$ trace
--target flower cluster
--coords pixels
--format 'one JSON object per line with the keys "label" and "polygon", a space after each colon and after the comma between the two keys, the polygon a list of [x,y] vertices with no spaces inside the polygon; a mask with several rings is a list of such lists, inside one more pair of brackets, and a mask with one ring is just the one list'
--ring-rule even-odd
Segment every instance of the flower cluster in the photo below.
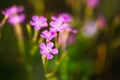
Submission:
{"label": "flower cluster", "polygon": [[18,6],[18,8],[15,4],[14,6],[10,7],[5,10],[2,11],[2,14],[8,17],[8,22],[13,25],[15,25],[23,22],[25,18],[25,14],[21,13],[24,9],[23,6]]}
{"label": "flower cluster", "polygon": [[47,42],[42,42],[40,45],[40,51],[41,55],[45,56],[47,59],[53,59],[54,56],[52,56],[58,54],[58,50],[59,49],[55,48],[54,47],[55,44],[50,40],[53,40],[58,34],[56,33],[61,33],[65,31],[66,30],[72,31],[72,29],[69,23],[70,22],[72,21],[72,16],[68,15],[70,14],[64,13],[62,14],[61,14],[57,16],[53,16],[51,17],[52,21],[49,23],[47,23],[47,18],[43,16],[40,16],[40,17],[36,15],[32,17],[32,20],[30,20],[30,24],[34,27],[34,29],[38,31],[39,30],[42,28],[47,27],[49,25],[50,25],[49,30],[45,30],[41,32],[40,37],[44,38],[46,41]]}

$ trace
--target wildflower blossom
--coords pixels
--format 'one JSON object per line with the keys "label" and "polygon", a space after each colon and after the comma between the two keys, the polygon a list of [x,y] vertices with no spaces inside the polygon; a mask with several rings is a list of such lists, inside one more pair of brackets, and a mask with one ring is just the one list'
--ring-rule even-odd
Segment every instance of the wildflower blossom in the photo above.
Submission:
{"label": "wildflower blossom", "polygon": [[8,16],[9,17],[17,14],[23,11],[24,10],[23,6],[18,6],[18,8],[15,4],[14,6],[10,7],[5,10],[2,11],[2,14]]}
{"label": "wildflower blossom", "polygon": [[40,53],[45,56],[46,56],[47,59],[53,59],[53,55],[58,54],[58,49],[57,48],[53,48],[54,44],[55,43],[49,42],[46,43],[46,45],[43,41],[40,45]]}
{"label": "wildflower blossom", "polygon": [[40,36],[43,38],[48,39],[46,40],[51,40],[58,35],[57,34],[57,33],[51,29],[49,30],[51,31],[45,30],[44,30]]}
{"label": "wildflower blossom", "polygon": [[50,19],[55,20],[59,19],[63,22],[71,22],[73,20],[72,16],[66,13],[61,13],[63,14],[59,14],[58,16],[52,16],[52,18]]}
{"label": "wildflower blossom", "polygon": [[19,14],[21,15],[17,15],[11,16],[9,17],[8,22],[13,25],[15,25],[23,22],[25,18],[25,14]]}
{"label": "wildflower blossom", "polygon": [[66,13],[63,13],[58,16],[61,18],[62,18],[63,22],[71,22],[73,18],[72,17],[72,16]]}
{"label": "wildflower blossom", "polygon": [[106,20],[104,16],[103,15],[99,15],[97,20],[98,24],[98,27],[103,28],[106,24]]}
{"label": "wildflower blossom", "polygon": [[35,30],[39,30],[43,27],[44,27],[48,26],[47,21],[47,19],[43,16],[39,16],[41,17],[34,15],[36,16],[33,16],[31,21],[30,22],[31,25],[35,27],[34,28]]}
{"label": "wildflower blossom", "polygon": [[87,37],[91,37],[95,35],[98,30],[97,25],[95,21],[91,20],[92,21],[88,21],[87,24],[86,22],[82,29],[82,34]]}
{"label": "wildflower blossom", "polygon": [[75,33],[73,32],[69,34],[68,41],[69,44],[74,43],[76,39],[76,31]]}
{"label": "wildflower blossom", "polygon": [[52,20],[54,20],[50,22],[50,26],[56,30],[56,31],[61,32],[62,32],[66,29],[70,27],[72,27],[66,22],[71,22],[72,20],[72,16],[66,13],[62,13],[62,14],[57,15],[59,16],[52,16]]}
{"label": "wildflower blossom", "polygon": [[99,1],[100,0],[87,0],[88,7],[89,6],[91,7],[94,8],[98,5]]}
{"label": "wildflower blossom", "polygon": [[66,28],[70,26],[69,24],[65,23],[62,22],[62,19],[56,19],[55,21],[51,21],[50,24],[51,28],[52,28],[57,31],[59,32],[63,32]]}

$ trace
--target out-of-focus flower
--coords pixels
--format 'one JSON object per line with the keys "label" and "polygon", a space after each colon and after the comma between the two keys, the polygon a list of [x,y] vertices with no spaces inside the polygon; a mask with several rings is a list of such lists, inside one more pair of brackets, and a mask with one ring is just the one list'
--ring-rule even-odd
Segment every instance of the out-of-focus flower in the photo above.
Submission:
{"label": "out-of-focus flower", "polygon": [[54,30],[50,29],[50,31],[46,30],[44,30],[40,36],[43,38],[45,38],[45,39],[50,41],[51,40],[55,37],[57,36],[57,34]]}
{"label": "out-of-focus flower", "polygon": [[60,33],[59,34],[58,41],[58,45],[62,47],[63,50],[66,50],[68,37],[69,35],[69,31],[65,30],[64,32]]}
{"label": "out-of-focus flower", "polygon": [[17,15],[11,16],[9,17],[8,22],[13,25],[15,25],[23,22],[25,18],[25,14],[19,14],[21,15]]}
{"label": "out-of-focus flower", "polygon": [[62,22],[62,19],[56,19],[55,21],[51,21],[50,24],[51,28],[52,28],[57,31],[59,32],[63,32],[66,28],[70,26],[69,24],[65,23]]}
{"label": "out-of-focus flower", "polygon": [[77,34],[70,33],[68,39],[68,43],[70,44],[75,42],[76,37],[74,36]]}
{"label": "out-of-focus flower", "polygon": [[31,21],[30,22],[31,25],[35,27],[34,28],[35,30],[39,30],[43,27],[47,27],[48,26],[47,22],[47,18],[43,16],[39,16],[41,17],[34,15],[36,16],[33,16]]}
{"label": "out-of-focus flower", "polygon": [[97,25],[95,21],[90,21],[86,23],[85,24],[82,29],[82,34],[87,37],[91,37],[95,35],[98,30],[98,29]]}
{"label": "out-of-focus flower", "polygon": [[[70,28],[69,30],[69,28],[64,31],[65,32],[59,33],[58,42],[58,43],[62,48],[64,51],[66,48],[68,43],[73,43],[69,41],[71,41],[74,40],[75,42],[75,37],[74,38],[72,34],[74,34],[74,37],[75,35],[78,31],[75,29]],[[72,40],[71,39],[71,34],[72,36]]]}
{"label": "out-of-focus flower", "polygon": [[75,42],[76,38],[76,33],[77,35],[78,31],[77,29],[72,29],[70,33],[69,32],[68,43],[70,43],[70,44]]}
{"label": "out-of-focus flower", "polygon": [[43,41],[40,45],[40,53],[45,56],[46,56],[47,59],[53,59],[53,55],[58,54],[58,49],[57,48],[53,48],[54,44],[55,43],[49,42],[46,43],[46,45]]}
{"label": "out-of-focus flower", "polygon": [[74,34],[78,33],[78,30],[77,29],[73,29],[70,25],[69,27],[66,28],[68,29],[65,29],[72,33],[76,33]]}
{"label": "out-of-focus flower", "polygon": [[89,6],[91,7],[94,8],[99,4],[99,0],[87,0],[88,7]]}
{"label": "out-of-focus flower", "polygon": [[53,28],[55,28],[53,29],[59,32],[62,32],[67,29],[71,27],[68,23],[69,21],[70,23],[73,19],[72,16],[66,13],[62,13],[62,14],[57,15],[59,16],[52,16],[52,20],[54,20],[50,22],[50,26]]}
{"label": "out-of-focus flower", "polygon": [[103,28],[105,25],[106,27],[106,20],[104,16],[103,15],[99,15],[97,20],[98,26],[98,27]]}
{"label": "out-of-focus flower", "polygon": [[10,7],[5,10],[2,11],[2,14],[9,17],[17,14],[23,11],[24,10],[23,6],[18,6],[18,8],[15,4],[14,6]]}
{"label": "out-of-focus flower", "polygon": [[61,18],[62,18],[63,22],[71,22],[73,20],[72,16],[66,13],[63,13],[58,16]]}
{"label": "out-of-focus flower", "polygon": [[71,22],[73,20],[72,16],[66,13],[62,13],[62,14],[57,15],[59,16],[52,16],[52,20],[57,20],[58,19],[62,22]]}

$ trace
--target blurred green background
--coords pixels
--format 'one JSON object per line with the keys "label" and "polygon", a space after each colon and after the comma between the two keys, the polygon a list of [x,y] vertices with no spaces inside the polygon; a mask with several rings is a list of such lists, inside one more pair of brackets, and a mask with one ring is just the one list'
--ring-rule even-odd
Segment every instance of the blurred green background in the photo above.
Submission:
{"label": "blurred green background", "polygon": [[[120,4],[120,0],[101,0],[96,8],[92,9],[92,15],[89,15],[90,11],[86,12],[86,0],[1,0],[0,3],[0,11],[4,10],[9,7],[13,5],[23,5],[25,9],[24,11],[26,15],[26,19],[22,26],[24,37],[26,50],[26,54],[30,55],[29,54],[30,45],[28,41],[29,39],[28,34],[25,27],[33,15],[45,15],[48,19],[52,15],[64,12],[66,12],[72,15],[74,19],[73,24],[72,22],[72,27],[78,29],[78,33],[74,36],[76,37],[76,41],[74,43],[70,44],[67,45],[68,56],[63,60],[62,65],[60,65],[56,73],[56,78],[50,80],[120,80]],[[0,30],[0,80],[28,80],[27,78],[27,74],[25,69],[17,46],[17,42],[13,28],[13,26],[7,23]],[[82,35],[81,29],[84,25],[87,20],[96,20],[97,16],[102,13],[103,14],[106,20],[106,25],[103,29],[99,29],[95,34],[95,36],[90,37],[86,37]],[[42,65],[41,56],[39,53],[39,50],[37,50],[34,57],[32,64],[33,66],[33,70],[34,80],[45,80],[45,76],[44,70]],[[49,62],[48,60],[49,69],[48,67],[48,72],[54,67],[53,62],[54,64],[55,60],[50,60]],[[1,12],[0,17],[0,22],[1,22],[4,16],[3,16]]]}

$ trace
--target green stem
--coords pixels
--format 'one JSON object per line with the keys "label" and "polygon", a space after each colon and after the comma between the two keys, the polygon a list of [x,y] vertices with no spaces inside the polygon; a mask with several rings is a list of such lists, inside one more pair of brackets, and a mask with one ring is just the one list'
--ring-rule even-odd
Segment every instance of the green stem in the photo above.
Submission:
{"label": "green stem", "polygon": [[5,24],[7,19],[8,19],[8,16],[5,16],[1,22],[0,24],[0,28],[2,28],[4,24]]}
{"label": "green stem", "polygon": [[14,26],[14,30],[16,34],[16,36],[18,39],[18,45],[20,53],[23,59],[24,64],[27,71],[28,79],[29,80],[33,80],[32,69],[32,67],[28,59],[27,60],[27,55],[25,53],[25,49],[24,40],[21,27],[20,24],[18,24]]}
{"label": "green stem", "polygon": [[46,76],[48,78],[49,78],[55,75],[56,72],[61,64],[62,64],[65,57],[66,55],[67,57],[67,51],[64,51],[61,56],[59,60],[55,62],[56,65],[54,69],[51,73],[47,73]]}
{"label": "green stem", "polygon": [[90,19],[93,17],[93,8],[92,8],[88,6],[86,6],[85,13],[85,20],[89,20]]}
{"label": "green stem", "polygon": [[60,69],[61,76],[60,77],[61,80],[70,80],[68,79],[67,70],[68,59],[67,54],[65,58],[64,57],[64,62],[61,64]]}
{"label": "green stem", "polygon": [[38,31],[35,30],[33,38],[33,42],[34,44],[37,40],[38,35]]}

